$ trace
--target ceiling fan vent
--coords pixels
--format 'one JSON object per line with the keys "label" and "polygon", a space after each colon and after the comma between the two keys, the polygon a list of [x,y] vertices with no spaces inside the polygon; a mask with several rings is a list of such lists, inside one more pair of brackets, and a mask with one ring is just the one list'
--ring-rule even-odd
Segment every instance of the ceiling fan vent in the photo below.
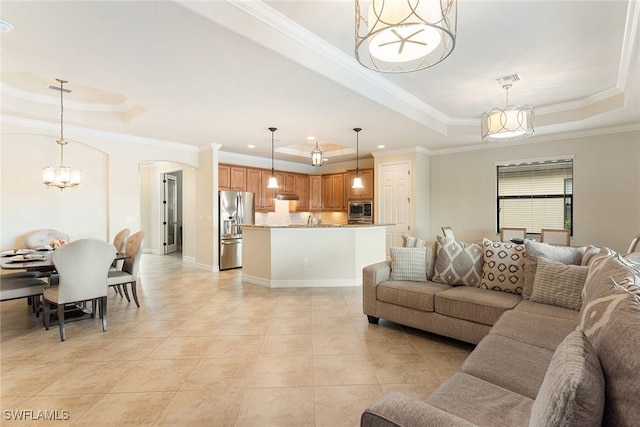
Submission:
{"label": "ceiling fan vent", "polygon": [[498,84],[502,87],[505,85],[510,85],[521,80],[519,73],[515,73],[513,74],[508,75],[501,77],[499,77],[495,79]]}

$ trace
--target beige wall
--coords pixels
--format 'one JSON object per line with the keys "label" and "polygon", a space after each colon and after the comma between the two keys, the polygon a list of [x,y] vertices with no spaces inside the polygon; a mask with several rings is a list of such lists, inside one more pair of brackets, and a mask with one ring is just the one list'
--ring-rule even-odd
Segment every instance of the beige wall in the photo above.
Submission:
{"label": "beige wall", "polygon": [[510,160],[523,160],[565,155],[574,155],[574,233],[572,244],[576,246],[590,244],[608,246],[617,251],[625,252],[633,236],[640,232],[640,131],[613,134],[517,145],[507,143],[497,148],[431,156],[431,182],[429,190],[431,194],[431,225],[428,239],[434,239],[441,226],[450,224],[459,240],[478,240],[484,237],[496,238],[496,186],[495,163]]}

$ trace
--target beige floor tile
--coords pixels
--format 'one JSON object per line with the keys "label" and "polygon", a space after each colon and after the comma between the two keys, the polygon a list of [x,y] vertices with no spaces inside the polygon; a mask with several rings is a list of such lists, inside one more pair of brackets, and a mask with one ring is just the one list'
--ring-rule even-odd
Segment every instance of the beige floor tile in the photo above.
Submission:
{"label": "beige floor tile", "polygon": [[204,337],[200,336],[194,337],[188,336],[186,337],[182,336],[176,337],[172,336],[163,341],[149,356],[150,359],[198,359],[202,358],[212,344],[214,337]]}
{"label": "beige floor tile", "polygon": [[314,391],[312,387],[294,388],[266,388],[250,389],[246,391],[236,420],[235,427],[294,426],[314,426]]}
{"label": "beige floor tile", "polygon": [[[40,396],[31,398],[26,401],[11,407],[11,411],[23,411],[21,414],[27,418],[24,422],[16,423],[12,422],[8,425],[33,426],[57,424],[58,425],[69,425],[76,421],[93,406],[103,396],[100,394],[89,394],[87,395],[51,396]],[[3,411],[3,419],[7,421],[7,414]],[[15,419],[15,412],[11,412],[11,413]]]}
{"label": "beige floor tile", "polygon": [[177,327],[171,336],[173,337],[180,336],[205,337],[210,337],[217,336],[224,326],[226,322],[224,317],[218,315],[214,317],[210,317],[194,316],[187,320]]}
{"label": "beige floor tile", "polygon": [[263,335],[266,333],[269,323],[263,319],[243,318],[230,318],[220,332],[219,336],[226,335]]}
{"label": "beige floor tile", "polygon": [[203,392],[199,390],[197,391],[178,391],[160,415],[153,426],[165,426],[169,427],[180,426],[193,426],[224,427],[233,426],[242,402],[243,392],[239,390],[222,391],[218,393],[212,392]]}
{"label": "beige floor tile", "polygon": [[276,318],[266,319],[269,324],[266,333],[268,335],[272,335],[276,334],[280,335],[287,334],[310,334],[312,331],[312,323],[310,314],[305,314],[296,319],[288,318]]}
{"label": "beige floor tile", "polygon": [[313,366],[314,382],[315,386],[336,385],[375,384],[379,384],[376,375],[366,355],[354,354],[356,355],[322,355],[313,357]]}
{"label": "beige floor tile", "polygon": [[329,334],[318,333],[312,335],[313,345],[313,355],[333,355],[356,354],[362,354],[366,353],[366,346],[357,333]]}
{"label": "beige floor tile", "polygon": [[350,385],[346,386],[321,386],[315,388],[315,427],[356,427],[360,425],[360,416],[363,410],[378,398],[383,395],[382,388],[378,385]]}
{"label": "beige floor tile", "polygon": [[274,335],[267,334],[264,338],[260,352],[261,355],[272,356],[288,356],[311,355],[313,354],[313,346],[312,335],[308,334]]}
{"label": "beige floor tile", "polygon": [[348,306],[342,298],[333,303],[319,303],[313,302],[312,305],[311,312],[314,319],[328,317],[350,317],[351,313]]}
{"label": "beige floor tile", "polygon": [[38,394],[42,396],[49,395],[63,395],[107,393],[113,386],[119,382],[121,378],[128,373],[129,369],[137,365],[139,362],[123,361],[115,362],[85,362],[74,364],[74,367],[63,376],[52,383]]}
{"label": "beige floor tile", "polygon": [[86,427],[94,427],[98,425],[102,427],[119,426],[151,426],[169,403],[175,394],[175,392],[148,392],[146,393],[124,393],[106,394],[90,409],[73,424],[75,426]]}
{"label": "beige floor tile", "polygon": [[265,336],[256,336],[230,335],[228,336],[219,336],[214,338],[211,343],[203,358],[227,358],[231,357],[244,358],[251,356],[255,356],[259,353]]}
{"label": "beige floor tile", "polygon": [[33,396],[40,392],[47,387],[70,372],[74,370],[75,364],[70,363],[34,364],[26,364],[14,366],[10,369],[3,369],[0,375],[0,390],[2,398],[11,397],[18,397]]}
{"label": "beige floor tile", "polygon": [[227,358],[223,358],[201,359],[184,381],[180,389],[182,391],[195,390],[210,391],[208,390],[242,389],[250,385],[253,369],[255,365],[256,357],[231,357]]}
{"label": "beige floor tile", "polygon": [[334,317],[318,316],[312,315],[312,332],[321,334],[334,333],[338,334],[341,333],[352,333],[357,330],[355,324],[350,316],[340,317]]}
{"label": "beige floor tile", "polygon": [[160,360],[146,359],[135,366],[129,368],[118,382],[108,391],[109,393],[132,392],[150,392],[178,390],[184,382],[198,362],[196,359],[164,359]]}
{"label": "beige floor tile", "polygon": [[311,368],[313,361],[312,356],[308,355],[298,356],[267,356],[261,355],[256,360],[253,372],[251,374],[251,382],[250,387],[294,387],[313,386],[314,382],[314,374]]}
{"label": "beige floor tile", "polygon": [[382,384],[381,386],[384,393],[385,394],[393,392],[399,392],[416,399],[426,399],[442,382],[441,378],[433,377],[431,381],[426,383],[402,384]]}
{"label": "beige floor tile", "polygon": [[439,374],[434,366],[424,360],[418,353],[406,354],[382,353],[370,354],[371,364],[379,381],[381,384],[396,383],[425,383],[431,381],[432,378],[439,378]]}

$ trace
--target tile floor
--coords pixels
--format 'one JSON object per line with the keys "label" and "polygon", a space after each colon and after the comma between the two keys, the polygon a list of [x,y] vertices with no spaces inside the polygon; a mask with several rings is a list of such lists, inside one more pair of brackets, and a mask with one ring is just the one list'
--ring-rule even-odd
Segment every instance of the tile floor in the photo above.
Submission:
{"label": "tile floor", "polygon": [[[241,282],[241,269],[212,273],[182,262],[179,256],[143,255],[139,285],[140,308],[110,292],[108,304],[108,331],[103,333],[99,319],[67,323],[67,341],[60,342],[57,326],[46,331],[29,310],[25,299],[0,303],[1,341],[0,360],[1,425],[146,426],[357,426],[363,409],[381,395],[396,390],[418,397],[426,396],[461,365],[473,346],[381,321],[379,325],[369,325],[361,309],[361,288],[316,288],[270,289]],[[32,420],[19,422],[10,419],[17,410]],[[58,421],[46,423],[37,417],[58,417]]]}

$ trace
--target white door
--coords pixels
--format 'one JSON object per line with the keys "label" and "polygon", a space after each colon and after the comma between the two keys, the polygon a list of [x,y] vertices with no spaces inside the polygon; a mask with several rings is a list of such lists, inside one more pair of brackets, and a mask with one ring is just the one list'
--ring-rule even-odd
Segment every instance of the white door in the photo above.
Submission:
{"label": "white door", "polygon": [[164,253],[167,254],[172,253],[177,251],[178,243],[178,230],[177,207],[177,180],[176,176],[168,174],[164,174],[163,180],[164,188],[164,195],[163,199],[164,209],[164,217],[163,221],[164,231]]}
{"label": "white door", "polygon": [[405,162],[384,164],[379,165],[378,184],[378,223],[387,223],[396,225],[387,227],[387,237],[386,242],[388,255],[390,246],[402,246],[402,234],[410,234],[411,216],[411,165],[409,161]]}

